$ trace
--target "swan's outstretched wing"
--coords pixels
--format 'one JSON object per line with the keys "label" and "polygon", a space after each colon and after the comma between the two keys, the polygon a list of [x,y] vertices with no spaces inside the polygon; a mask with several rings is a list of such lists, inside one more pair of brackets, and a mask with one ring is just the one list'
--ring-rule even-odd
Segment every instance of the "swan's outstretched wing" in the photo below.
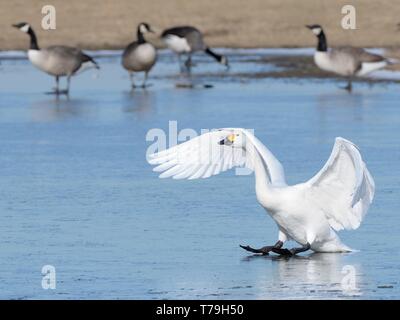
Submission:
{"label": "swan's outstretched wing", "polygon": [[333,229],[337,230],[346,229],[354,229],[358,228],[372,201],[375,188],[374,181],[361,157],[360,153],[356,146],[349,141],[342,138],[336,138],[335,144],[332,152],[327,162],[324,166],[313,178],[306,182],[307,191],[306,191],[308,199],[318,205],[324,213]]}
{"label": "swan's outstretched wing", "polygon": [[159,177],[161,178],[188,179],[207,178],[213,175],[216,175],[231,168],[245,166],[248,168],[253,169],[252,163],[246,159],[246,155],[243,149],[229,147],[218,143],[233,132],[227,128],[203,134],[183,143],[157,153],[148,156],[148,162],[153,165],[158,165],[152,170],[158,172],[162,172]]}

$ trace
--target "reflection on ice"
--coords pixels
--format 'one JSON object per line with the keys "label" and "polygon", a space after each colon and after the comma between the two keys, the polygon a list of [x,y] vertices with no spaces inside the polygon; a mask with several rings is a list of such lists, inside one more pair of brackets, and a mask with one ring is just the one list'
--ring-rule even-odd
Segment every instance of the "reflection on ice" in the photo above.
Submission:
{"label": "reflection on ice", "polygon": [[[259,295],[259,299],[291,298],[295,299],[322,298],[341,298],[361,296],[362,292],[358,284],[362,282],[360,266],[351,265],[344,262],[346,254],[332,253],[313,253],[307,256],[284,257],[280,256],[270,256],[266,257],[256,256],[250,256],[244,259],[248,261],[259,258],[266,258],[272,260],[272,269],[267,272],[272,272],[271,279],[271,283],[266,283],[265,287],[260,282],[260,288],[266,288]],[[263,277],[264,281],[269,281],[269,279]]]}
{"label": "reflection on ice", "polygon": [[31,104],[31,120],[35,122],[50,122],[59,120],[70,117],[80,117],[88,111],[87,107],[85,108],[87,105],[84,100],[75,99],[71,100],[67,98],[63,99],[60,97],[55,96],[47,99],[34,100]]}
{"label": "reflection on ice", "polygon": [[156,95],[154,92],[147,89],[141,89],[137,90],[132,90],[129,92],[124,93],[123,98],[123,108],[124,112],[130,113],[134,113],[140,116],[144,116],[146,114],[151,114],[154,106],[156,105]]}

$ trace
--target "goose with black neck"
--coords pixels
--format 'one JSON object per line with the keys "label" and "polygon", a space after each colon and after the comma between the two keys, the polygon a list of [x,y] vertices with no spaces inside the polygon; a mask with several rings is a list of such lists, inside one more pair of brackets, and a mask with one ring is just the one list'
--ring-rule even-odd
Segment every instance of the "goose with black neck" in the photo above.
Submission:
{"label": "goose with black neck", "polygon": [[316,24],[308,25],[306,27],[311,30],[318,40],[316,50],[314,54],[314,62],[320,69],[347,77],[348,81],[347,85],[343,88],[351,92],[352,90],[352,81],[354,77],[358,77],[366,75],[376,70],[386,67],[391,62],[382,56],[368,52],[365,49],[348,46],[335,48],[328,48],[327,38],[323,29],[320,25]]}
{"label": "goose with black neck", "polygon": [[[30,47],[28,51],[28,58],[35,67],[44,72],[55,77],[56,83],[55,90],[48,93],[59,95],[62,94],[68,95],[69,93],[71,76],[75,75],[78,71],[82,70],[83,65],[89,65],[99,69],[98,65],[94,59],[77,48],[68,46],[56,45],[45,48],[41,48],[39,47],[36,35],[31,25],[25,22],[21,22],[12,26],[29,35],[30,39]],[[67,76],[67,85],[66,89],[62,90],[59,87],[59,77]]]}
{"label": "goose with black neck", "polygon": [[144,79],[141,87],[146,89],[146,83],[148,76],[149,71],[150,71],[156,62],[157,58],[157,54],[156,49],[152,44],[146,41],[144,34],[149,32],[154,33],[149,24],[145,23],[140,23],[137,28],[137,40],[129,44],[125,49],[122,55],[122,65],[129,73],[132,88],[136,88],[134,81],[134,73],[139,72],[144,72]]}

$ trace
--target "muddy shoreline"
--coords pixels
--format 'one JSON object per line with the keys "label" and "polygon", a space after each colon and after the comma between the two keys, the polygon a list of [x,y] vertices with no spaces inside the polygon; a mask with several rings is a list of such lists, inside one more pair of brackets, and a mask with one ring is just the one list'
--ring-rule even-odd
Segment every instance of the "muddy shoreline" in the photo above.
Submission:
{"label": "muddy shoreline", "polygon": [[[197,79],[206,78],[217,80],[229,79],[229,81],[238,82],[248,81],[254,79],[276,78],[287,79],[298,79],[302,81],[306,79],[333,79],[338,82],[346,81],[346,77],[341,77],[331,73],[323,71],[316,67],[311,54],[298,53],[309,49],[303,48],[293,53],[286,49],[283,54],[273,53],[266,54],[263,50],[259,54],[253,53],[237,53],[235,49],[225,49],[224,53],[232,60],[232,69],[228,72],[222,70],[210,72],[205,71],[200,67],[195,67],[192,77]],[[374,84],[372,83],[400,83],[400,80],[387,78],[383,79],[376,77],[354,77],[353,82]],[[112,52],[92,51],[90,54],[97,59],[115,60],[117,62],[120,58],[120,51]],[[0,55],[0,60],[13,60],[17,61],[26,60],[27,58],[24,52],[14,52],[8,55]],[[238,64],[246,63],[260,66],[250,72],[243,72],[234,68]],[[167,50],[162,50],[159,54],[165,58],[174,60],[173,54]],[[192,58],[200,65],[208,58],[203,55],[199,54]],[[179,78],[179,74],[163,75],[161,76],[153,73],[152,77],[156,78],[160,77],[174,79]],[[399,70],[399,65],[390,65],[385,70]]]}

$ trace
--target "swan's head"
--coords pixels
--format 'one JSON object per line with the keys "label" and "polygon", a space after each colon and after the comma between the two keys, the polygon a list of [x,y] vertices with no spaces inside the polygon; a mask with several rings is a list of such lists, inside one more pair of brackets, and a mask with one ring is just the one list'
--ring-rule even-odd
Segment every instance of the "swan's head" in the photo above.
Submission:
{"label": "swan's head", "polygon": [[311,30],[314,34],[314,35],[318,37],[322,32],[323,30],[321,26],[317,24],[313,24],[315,25],[306,25],[307,28]]}
{"label": "swan's head", "polygon": [[29,24],[25,22],[20,22],[22,23],[13,24],[12,26],[26,33],[28,33],[30,29],[31,28]]}
{"label": "swan's head", "polygon": [[246,140],[244,135],[243,132],[234,130],[232,132],[226,136],[221,140],[219,142],[220,145],[231,146],[231,147],[240,148],[244,148],[245,146],[245,140]]}

